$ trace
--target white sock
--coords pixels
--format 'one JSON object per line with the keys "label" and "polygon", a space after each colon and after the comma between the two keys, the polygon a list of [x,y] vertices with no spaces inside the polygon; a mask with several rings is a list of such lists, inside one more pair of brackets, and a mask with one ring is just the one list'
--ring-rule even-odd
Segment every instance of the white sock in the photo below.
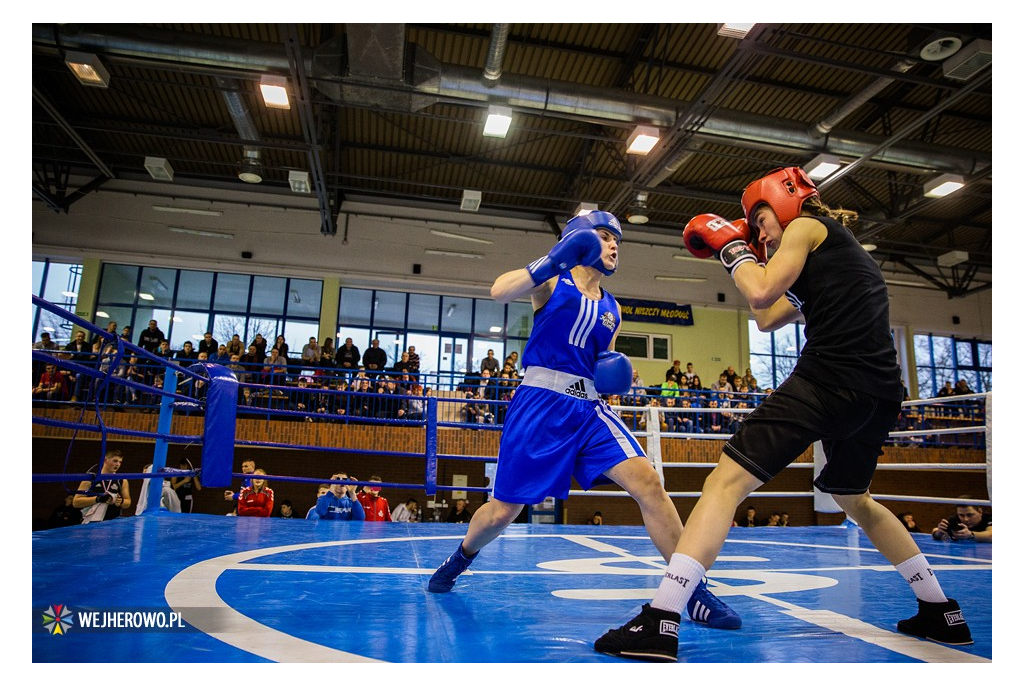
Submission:
{"label": "white sock", "polygon": [[940,603],[946,602],[947,598],[944,594],[927,560],[923,554],[919,554],[895,566],[896,569],[910,585],[917,598],[925,602]]}
{"label": "white sock", "polygon": [[651,602],[652,608],[660,609],[682,614],[688,600],[706,573],[706,569],[696,560],[686,555],[679,553],[674,553],[670,559],[668,567],[654,598]]}

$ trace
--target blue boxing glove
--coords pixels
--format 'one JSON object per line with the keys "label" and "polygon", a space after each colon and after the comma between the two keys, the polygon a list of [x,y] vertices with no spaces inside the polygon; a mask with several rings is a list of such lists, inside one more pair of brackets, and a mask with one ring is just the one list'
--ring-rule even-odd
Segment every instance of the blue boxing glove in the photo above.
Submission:
{"label": "blue boxing glove", "polygon": [[526,268],[530,274],[535,287],[564,271],[580,264],[589,265],[600,260],[603,247],[601,239],[596,230],[592,228],[578,228],[565,236],[553,246],[547,255],[529,264]]}
{"label": "blue boxing glove", "polygon": [[599,394],[608,395],[625,395],[630,390],[632,383],[633,368],[628,357],[622,353],[610,351],[601,351],[598,356],[595,371],[595,388]]}

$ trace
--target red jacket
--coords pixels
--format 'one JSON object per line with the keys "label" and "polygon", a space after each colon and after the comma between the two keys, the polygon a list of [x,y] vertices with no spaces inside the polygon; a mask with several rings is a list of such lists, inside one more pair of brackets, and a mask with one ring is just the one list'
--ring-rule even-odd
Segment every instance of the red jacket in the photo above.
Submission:
{"label": "red jacket", "polygon": [[365,492],[359,492],[356,497],[364,509],[367,521],[392,521],[390,508],[386,498],[380,496],[374,497],[370,494]]}
{"label": "red jacket", "polygon": [[238,501],[237,510],[237,516],[266,517],[270,517],[274,506],[274,494],[272,489],[268,487],[263,488],[258,492],[251,487],[245,487],[240,490]]}

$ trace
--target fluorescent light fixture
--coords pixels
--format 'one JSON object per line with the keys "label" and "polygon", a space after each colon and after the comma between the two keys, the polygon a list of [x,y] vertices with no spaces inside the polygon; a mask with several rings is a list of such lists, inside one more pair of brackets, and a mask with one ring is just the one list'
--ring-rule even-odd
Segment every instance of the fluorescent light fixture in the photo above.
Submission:
{"label": "fluorescent light fixture", "polygon": [[153,179],[158,180],[169,181],[173,180],[174,171],[167,159],[159,157],[153,157],[147,156],[144,160],[144,166]]}
{"label": "fluorescent light fixture", "polygon": [[872,252],[877,249],[877,245],[872,243],[864,243],[860,246],[867,252]]}
{"label": "fluorescent light fixture", "polygon": [[582,202],[578,204],[574,211],[574,216],[583,216],[590,213],[598,210],[598,206],[596,203]]}
{"label": "fluorescent light fixture", "polygon": [[492,326],[489,328],[489,332],[494,333],[499,333],[502,331],[502,327],[498,326]]}
{"label": "fluorescent light fixture", "polygon": [[812,180],[822,180],[830,175],[841,167],[841,161],[837,156],[826,154],[820,154],[803,167],[805,171]]}
{"label": "fluorescent light fixture", "polygon": [[446,256],[468,258],[479,259],[483,259],[484,255],[480,253],[475,253],[435,249],[426,249],[424,254],[439,256]]}
{"label": "fluorescent light fixture", "polygon": [[77,293],[70,291],[62,291],[62,295],[69,298],[75,298],[77,297]]}
{"label": "fluorescent light fixture", "polygon": [[140,293],[138,298],[144,300],[148,301],[152,301],[155,299],[154,296],[148,293]]}
{"label": "fluorescent light fixture", "polygon": [[695,283],[703,283],[707,281],[707,278],[695,277],[681,277],[673,276],[657,275],[653,278],[658,281],[676,282]]}
{"label": "fluorescent light fixture", "polygon": [[495,105],[491,105],[488,110],[488,114],[483,132],[483,136],[490,137],[505,138],[510,127],[512,119],[512,111],[510,107]]}
{"label": "fluorescent light fixture", "polygon": [[645,125],[639,125],[634,130],[629,137],[627,141],[627,154],[647,155],[650,152],[660,139],[660,132],[657,127]]}
{"label": "fluorescent light fixture", "polygon": [[281,76],[267,75],[262,75],[260,83],[260,88],[264,101],[266,107],[276,109],[290,109],[290,104],[287,89],[287,79]]}
{"label": "fluorescent light fixture", "polygon": [[175,233],[185,234],[211,238],[232,239],[235,237],[233,233],[228,233],[181,227],[173,226],[169,226],[168,230]]}
{"label": "fluorescent light fixture", "polygon": [[937,198],[944,197],[962,188],[965,184],[963,176],[955,174],[943,174],[925,183],[924,188],[924,194],[926,197]]}
{"label": "fluorescent light fixture", "polygon": [[460,206],[460,210],[466,211],[477,212],[482,203],[482,191],[476,190],[464,189]]}
{"label": "fluorescent light fixture", "polygon": [[65,54],[65,63],[83,85],[106,88],[109,84],[109,73],[102,63],[97,55],[83,52],[70,51]]}
{"label": "fluorescent light fixture", "polygon": [[923,282],[914,281],[894,280],[885,279],[887,285],[931,289],[932,286]]}
{"label": "fluorescent light fixture", "polygon": [[311,191],[310,176],[307,171],[291,170],[288,177],[290,187],[293,192],[298,193],[309,194]]}
{"label": "fluorescent light fixture", "polygon": [[493,241],[485,239],[453,233],[437,229],[430,229],[430,233],[437,236],[442,237],[462,240],[482,244],[493,244]]}
{"label": "fluorescent light fixture", "polygon": [[195,340],[199,341],[203,340],[204,336],[201,334],[194,334],[190,337]]}
{"label": "fluorescent light fixture", "polygon": [[96,313],[96,317],[101,318],[110,318],[108,313],[104,311],[100,310],[99,309]]}
{"label": "fluorescent light fixture", "polygon": [[[184,320],[182,317],[178,316],[173,316],[172,319],[173,322],[183,322]],[[202,339],[203,336],[198,336],[194,335],[193,337],[197,339]]]}
{"label": "fluorescent light fixture", "polygon": [[170,206],[160,205],[153,205],[152,209],[159,212],[187,214],[203,216],[213,216],[218,217],[223,215],[223,211],[219,210],[210,210],[190,208]]}
{"label": "fluorescent light fixture", "polygon": [[45,327],[42,327],[44,331],[52,333],[55,332],[55,328],[47,326],[43,326]]}
{"label": "fluorescent light fixture", "polygon": [[958,250],[953,250],[939,256],[936,261],[939,266],[950,267],[966,262],[969,258],[969,252]]}
{"label": "fluorescent light fixture", "polygon": [[716,264],[719,263],[713,260],[705,259],[700,259],[691,255],[692,254],[686,253],[688,254],[677,254],[673,255],[673,258],[678,260],[703,264]]}
{"label": "fluorescent light fixture", "polygon": [[719,25],[718,36],[743,39],[756,23],[724,23]]}

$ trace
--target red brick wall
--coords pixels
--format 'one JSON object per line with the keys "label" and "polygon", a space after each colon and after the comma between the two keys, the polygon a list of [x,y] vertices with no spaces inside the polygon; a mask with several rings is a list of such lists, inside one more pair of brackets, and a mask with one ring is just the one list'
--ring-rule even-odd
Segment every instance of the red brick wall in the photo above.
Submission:
{"label": "red brick wall", "polygon": [[[239,472],[242,459],[250,457],[269,474],[324,479],[341,470],[364,481],[376,473],[386,483],[409,484],[385,488],[382,493],[393,507],[411,496],[424,505],[425,461],[421,457],[380,455],[383,451],[424,453],[425,433],[423,428],[238,419],[236,440],[299,445],[308,449],[237,446],[232,471]],[[872,485],[872,493],[950,497],[966,494],[979,499],[988,498],[985,472],[925,470],[896,471],[878,470]],[[33,473],[81,473],[100,459],[98,434],[81,431],[69,447],[71,431],[33,424]],[[664,463],[708,463],[708,467],[666,467],[666,488],[671,492],[697,492],[718,459],[722,443],[718,441],[669,439],[661,442]],[[572,496],[565,505],[564,523],[581,524],[596,510],[601,510],[606,525],[641,525],[638,506],[628,497]],[[828,525],[842,523],[843,514],[820,514],[813,511],[813,497],[750,497],[737,511],[737,520],[744,515],[747,505],[753,504],[762,518],[774,511],[789,511],[792,525]],[[443,428],[439,430],[439,454],[492,456],[497,455],[498,431]],[[967,449],[931,449],[894,447],[887,449],[881,463],[985,463],[984,451]],[[153,439],[109,437],[108,448],[122,449],[125,459],[121,472],[136,473],[153,460]],[[469,487],[487,487],[483,461],[439,459],[437,474],[438,485],[450,485],[455,474],[467,475]],[[67,488],[76,489],[78,482],[33,484],[32,519],[44,521],[63,500]],[[317,484],[270,481],[277,502],[289,498],[301,516],[314,503]],[[950,505],[881,501],[894,512],[913,511],[920,527],[929,529],[954,509]],[[813,472],[812,468],[790,468],[762,489],[767,492],[810,492]],[[155,414],[111,413],[104,416],[107,426],[155,433],[157,418]],[[223,487],[199,492],[196,512],[225,515],[233,505],[223,500]],[[183,455],[200,466],[201,444],[170,444],[167,464],[175,468]],[[202,435],[202,418],[175,416],[171,431],[179,435]],[[80,413],[69,410],[40,410],[35,413],[66,421],[78,420]],[[684,523],[697,499],[693,497],[673,498]],[[471,510],[483,503],[483,493],[468,493]],[[132,481],[131,494],[136,502],[142,481]],[[810,449],[797,462],[813,463]],[[438,499],[452,500],[450,492],[438,490]]]}

